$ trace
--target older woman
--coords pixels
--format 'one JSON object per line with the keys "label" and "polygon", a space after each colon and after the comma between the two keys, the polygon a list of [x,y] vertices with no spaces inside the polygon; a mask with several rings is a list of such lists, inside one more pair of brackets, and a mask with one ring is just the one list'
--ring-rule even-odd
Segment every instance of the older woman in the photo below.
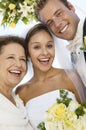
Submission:
{"label": "older woman", "polygon": [[24,43],[24,39],[14,36],[8,36],[6,37],[0,37],[0,130],[33,130],[29,124],[28,121],[26,110],[24,107],[22,100],[17,96],[19,95],[12,95],[12,91],[15,86],[21,81],[24,76],[26,72],[26,63],[27,59],[25,51]]}

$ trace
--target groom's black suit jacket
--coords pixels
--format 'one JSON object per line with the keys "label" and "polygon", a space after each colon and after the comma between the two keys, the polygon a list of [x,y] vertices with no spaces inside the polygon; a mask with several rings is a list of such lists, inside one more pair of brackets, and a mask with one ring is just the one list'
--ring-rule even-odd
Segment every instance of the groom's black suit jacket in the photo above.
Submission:
{"label": "groom's black suit jacket", "polygon": [[[83,39],[84,41],[84,36],[86,36],[86,18],[84,23],[83,30]],[[86,62],[86,52],[84,52],[85,60]]]}
{"label": "groom's black suit jacket", "polygon": [[86,19],[85,19],[83,27],[83,37],[86,36]]}
{"label": "groom's black suit jacket", "polygon": [[[86,36],[86,18],[84,23],[83,30],[83,39],[84,41],[84,36]],[[84,93],[86,98],[86,85],[84,88]],[[85,60],[86,62],[86,52],[84,52]]]}

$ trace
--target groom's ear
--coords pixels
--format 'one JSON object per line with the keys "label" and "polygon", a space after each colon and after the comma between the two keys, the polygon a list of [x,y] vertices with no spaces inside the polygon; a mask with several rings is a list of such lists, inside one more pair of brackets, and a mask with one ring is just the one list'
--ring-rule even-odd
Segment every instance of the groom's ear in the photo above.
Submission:
{"label": "groom's ear", "polygon": [[75,8],[74,5],[70,4],[72,3],[68,1],[67,4],[68,2],[68,8],[74,12],[75,12]]}

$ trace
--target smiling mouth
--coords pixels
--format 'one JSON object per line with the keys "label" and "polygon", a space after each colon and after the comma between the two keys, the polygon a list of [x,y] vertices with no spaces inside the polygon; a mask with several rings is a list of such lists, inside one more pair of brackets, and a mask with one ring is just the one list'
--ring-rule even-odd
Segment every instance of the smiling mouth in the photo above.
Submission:
{"label": "smiling mouth", "polygon": [[13,70],[9,71],[11,74],[14,74],[19,76],[21,73],[21,71],[17,70]]}
{"label": "smiling mouth", "polygon": [[49,62],[49,58],[44,58],[46,59],[40,59],[39,62],[43,64],[48,64]]}
{"label": "smiling mouth", "polygon": [[64,33],[68,27],[68,23],[61,31],[58,32],[60,33]]}

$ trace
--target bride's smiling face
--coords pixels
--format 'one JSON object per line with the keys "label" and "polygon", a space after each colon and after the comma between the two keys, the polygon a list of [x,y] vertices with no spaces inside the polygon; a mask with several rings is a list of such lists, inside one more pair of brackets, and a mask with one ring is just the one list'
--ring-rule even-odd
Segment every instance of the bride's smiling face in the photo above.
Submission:
{"label": "bride's smiling face", "polygon": [[31,59],[34,69],[39,69],[43,71],[46,71],[51,68],[52,64],[55,54],[54,42],[52,37],[51,37],[49,33],[44,30],[40,30],[40,31],[35,33],[31,38],[28,44],[29,55]]}

